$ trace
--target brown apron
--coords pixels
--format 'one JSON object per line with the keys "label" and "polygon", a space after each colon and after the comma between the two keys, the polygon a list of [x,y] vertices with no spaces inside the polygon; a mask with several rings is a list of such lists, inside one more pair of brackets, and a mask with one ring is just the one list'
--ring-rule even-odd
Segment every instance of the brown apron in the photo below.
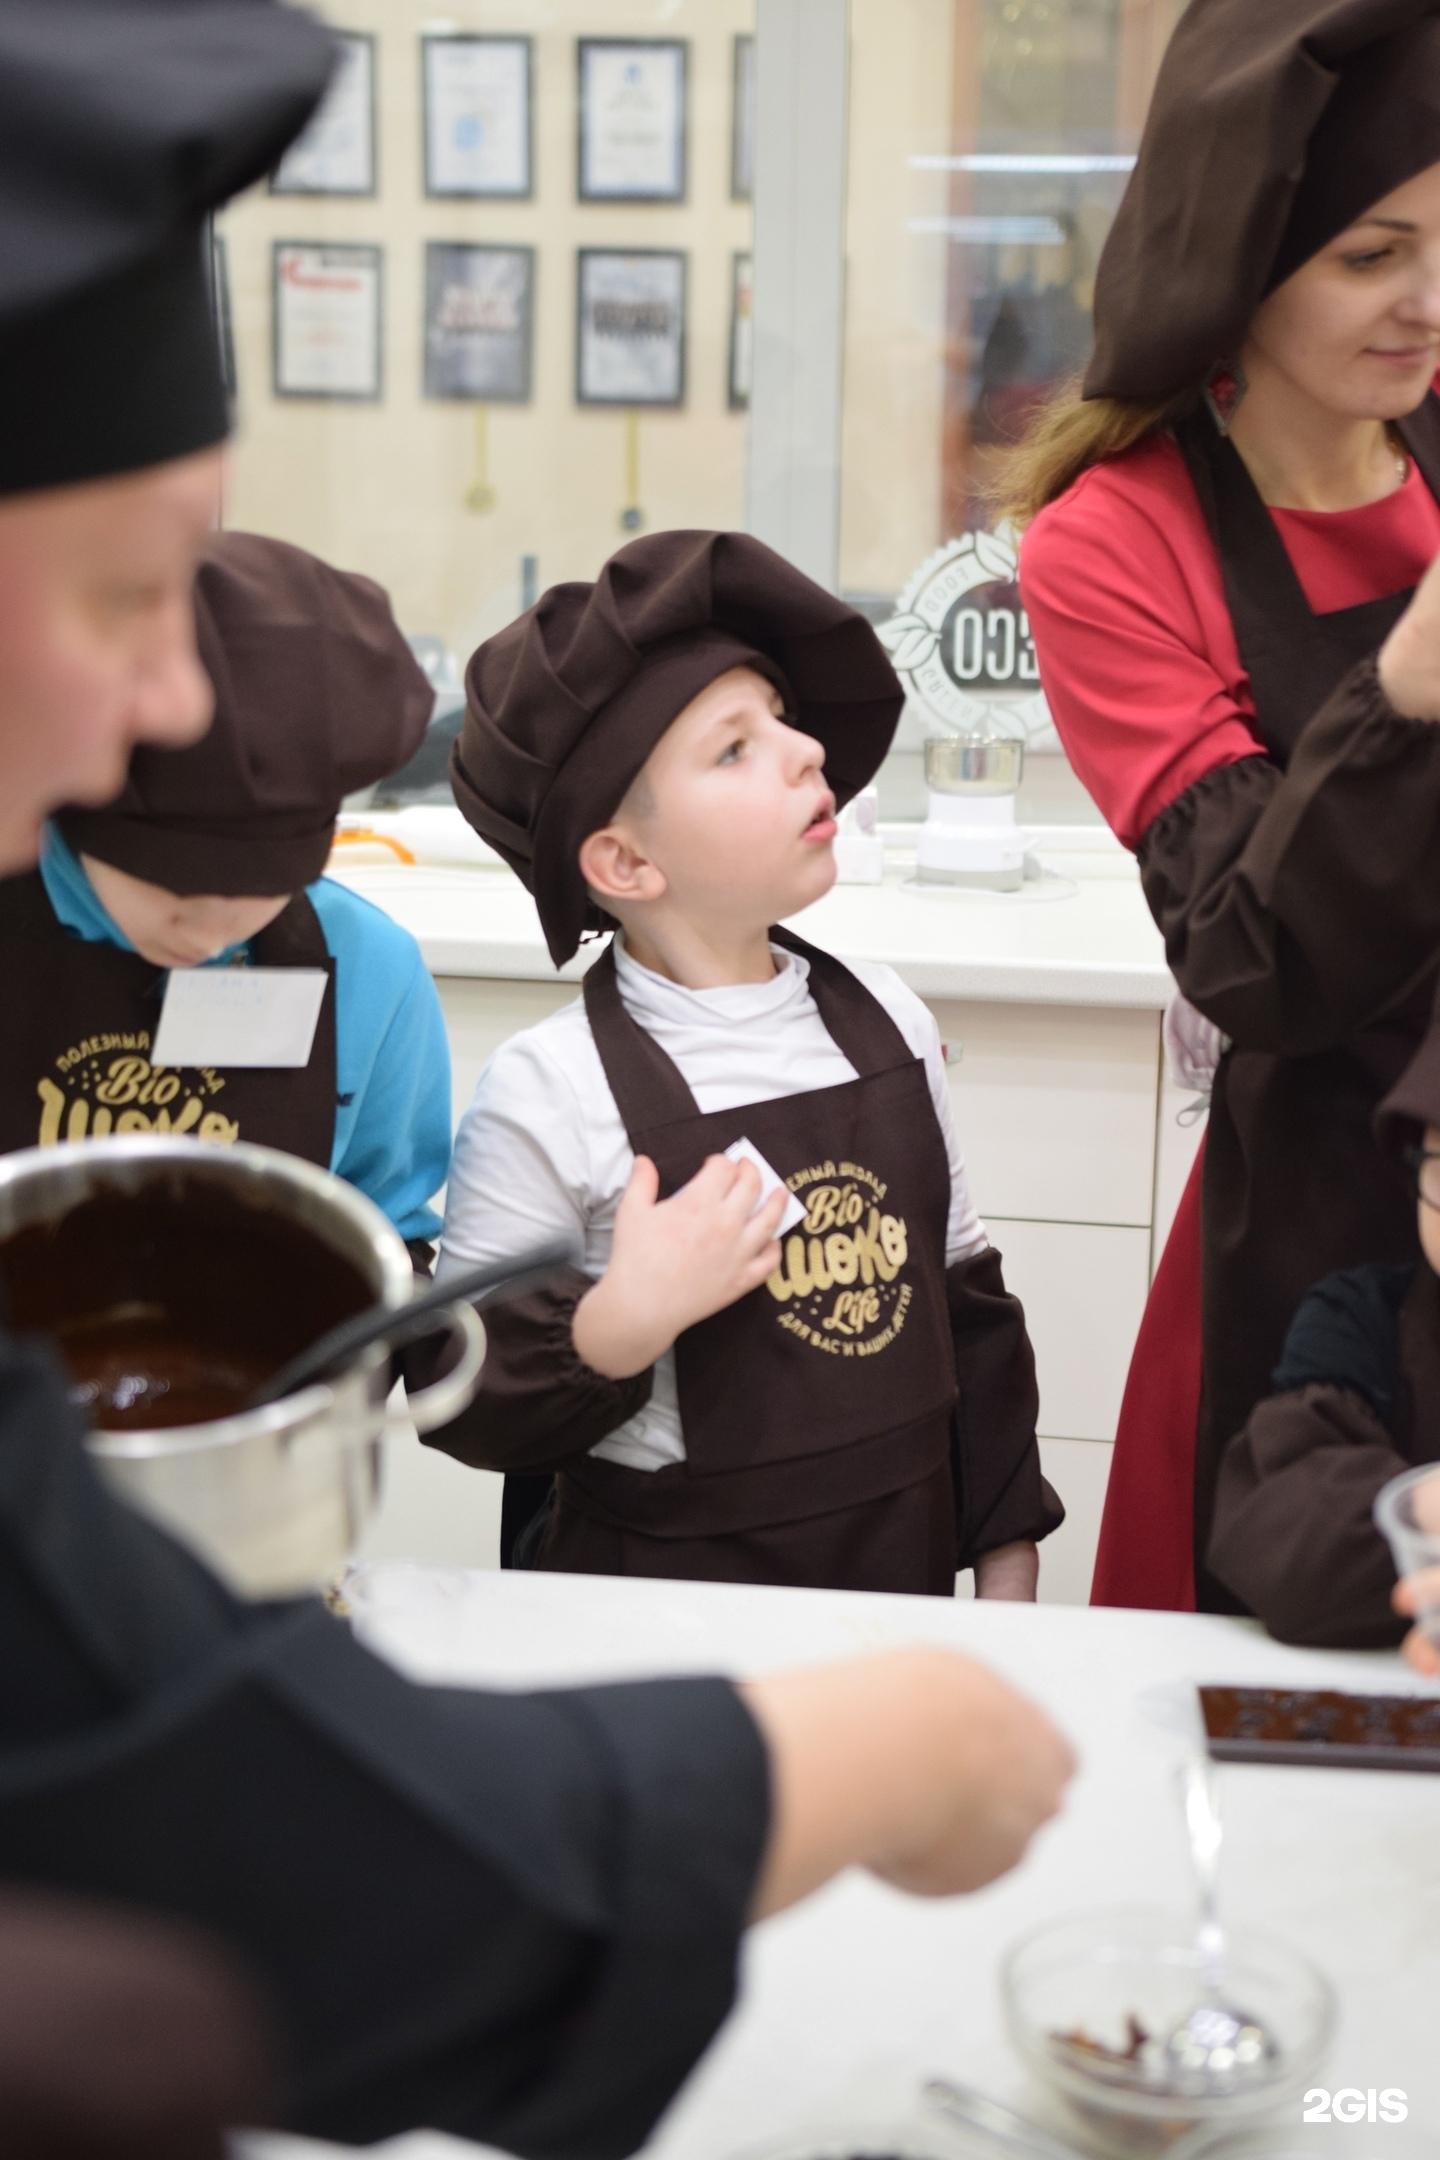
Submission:
{"label": "brown apron", "polygon": [[[1201,1610],[1241,1610],[1204,1564],[1220,1456],[1266,1392],[1291,1319],[1306,1291],[1332,1271],[1370,1262],[1409,1262],[1416,1253],[1415,1207],[1402,1176],[1372,1138],[1372,1115],[1427,1030],[1435,985],[1434,968],[1342,1049],[1296,1058],[1234,1047],[1221,1060],[1212,1099],[1203,1170],[1203,1383],[1196,1458],[1194,1523],[1197,1602]],[[1227,601],[1256,702],[1256,732],[1283,767],[1307,724],[1360,662],[1377,651],[1411,601],[1412,590],[1318,617],[1312,610],[1275,524],[1236,450],[1201,416],[1177,430],[1222,565]],[[1402,432],[1432,492],[1440,499],[1440,402],[1433,396]]]}
{"label": "brown apron", "polygon": [[536,1561],[540,1568],[954,1595],[957,1543],[950,1443],[957,1388],[945,1286],[950,1170],[925,1071],[885,1009],[839,961],[780,931],[775,941],[809,960],[811,989],[824,1024],[858,1076],[833,1087],[702,1115],[677,1067],[623,1007],[611,949],[585,977],[586,1016],[634,1151],[655,1160],[664,1197],[692,1179],[706,1159],[745,1137],[757,1148],[806,1208],[806,1221],[782,1238],[782,1265],[764,1286],[682,1334],[674,1347],[686,1461],[649,1474],[591,1455],[561,1473]]}
{"label": "brown apron", "polygon": [[312,904],[302,893],[249,946],[253,965],[321,967],[329,977],[308,1064],[303,1068],[156,1069],[149,1056],[168,975],[133,953],[72,936],[58,920],[38,871],[0,881],[0,977],[6,984],[10,1015],[0,1067],[0,1154],[48,1143],[127,1133],[188,1134],[210,1142],[258,1141],[329,1168],[333,1147],[337,1097],[334,963]]}

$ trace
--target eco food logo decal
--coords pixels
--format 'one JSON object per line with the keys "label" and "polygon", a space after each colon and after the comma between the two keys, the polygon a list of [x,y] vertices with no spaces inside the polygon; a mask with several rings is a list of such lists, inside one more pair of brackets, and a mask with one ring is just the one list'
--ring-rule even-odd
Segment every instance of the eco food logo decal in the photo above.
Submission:
{"label": "eco food logo decal", "polygon": [[855,1163],[827,1161],[797,1172],[785,1181],[805,1209],[805,1220],[782,1239],[782,1261],[765,1286],[780,1308],[778,1324],[821,1353],[846,1358],[874,1356],[889,1348],[904,1326],[913,1298],[913,1285],[900,1279],[910,1252],[905,1217],[886,1211],[887,1185],[871,1171]]}
{"label": "eco food logo decal", "polygon": [[1031,631],[1018,588],[1018,552],[1010,529],[970,532],[946,544],[921,566],[899,597],[896,612],[877,631],[910,695],[941,725],[966,730],[989,718],[999,718],[1004,732],[1022,736],[1031,751],[1060,749],[1041,688]]}
{"label": "eco food logo decal", "polygon": [[46,1074],[38,1080],[40,1146],[127,1133],[190,1134],[202,1140],[230,1144],[239,1139],[240,1123],[209,1105],[225,1088],[225,1079],[208,1067],[187,1074],[151,1065],[151,1036],[147,1030],[92,1036],[64,1051],[53,1063],[54,1078]]}

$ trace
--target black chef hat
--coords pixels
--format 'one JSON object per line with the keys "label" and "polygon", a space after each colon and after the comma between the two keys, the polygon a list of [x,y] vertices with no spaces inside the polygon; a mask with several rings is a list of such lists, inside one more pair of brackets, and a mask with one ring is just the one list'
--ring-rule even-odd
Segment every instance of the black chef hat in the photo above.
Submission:
{"label": "black chef hat", "polygon": [[228,423],[204,260],[204,221],[212,211],[271,167],[317,105],[334,60],[334,41],[313,19],[273,0],[0,0],[0,496],[131,472],[198,451],[224,439]]}
{"label": "black chef hat", "polygon": [[180,750],[142,744],[133,754],[125,789],[114,804],[60,811],[57,822],[73,848],[175,893],[252,896],[299,892],[323,871],[342,798],[399,768],[417,747],[433,707],[434,691],[400,631],[383,588],[364,576],[337,570],[301,548],[264,536],[229,531],[212,537],[200,564],[196,588],[197,649],[215,688],[214,723],[200,740]]}
{"label": "black chef hat", "polygon": [[584,839],[608,821],[659,740],[686,704],[723,673],[747,664],[776,684],[797,724],[825,744],[827,780],[842,805],[872,778],[890,747],[904,699],[899,681],[869,621],[757,540],[739,533],[679,531],[652,534],[621,547],[594,582],[554,586],[530,611],[476,649],[466,673],[467,713],[451,762],[452,789],[467,820],[512,866],[535,897],[548,947],[557,967],[573,955],[585,930],[607,926],[587,894],[577,858]]}
{"label": "black chef hat", "polygon": [[1192,0],[1165,53],[1133,174],[1101,258],[1095,297],[1096,348],[1085,382],[1086,396],[1162,401],[1201,384],[1219,362],[1233,360],[1263,297],[1377,202],[1440,158],[1440,20],[1436,0]]}

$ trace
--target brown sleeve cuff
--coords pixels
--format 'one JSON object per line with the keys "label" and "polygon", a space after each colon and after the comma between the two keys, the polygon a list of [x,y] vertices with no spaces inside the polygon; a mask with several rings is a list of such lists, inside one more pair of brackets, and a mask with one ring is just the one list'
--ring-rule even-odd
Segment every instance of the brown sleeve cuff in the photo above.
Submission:
{"label": "brown sleeve cuff", "polygon": [[959,1389],[952,1460],[956,1492],[958,1569],[969,1568],[985,1553],[1014,1542],[1042,1540],[1064,1521],[1064,1507],[1041,1473],[1037,1440],[1038,1394],[1034,1358],[1020,1302],[1005,1287],[1000,1252],[989,1246],[948,1268],[946,1286]]}
{"label": "brown sleeve cuff", "polygon": [[1304,1056],[1342,1044],[1393,1005],[1431,964],[1440,942],[1440,861],[1433,842],[1440,815],[1440,725],[1399,716],[1384,695],[1373,657],[1353,670],[1303,733],[1285,770],[1268,758],[1250,758],[1207,774],[1160,814],[1140,841],[1138,855],[1145,896],[1165,940],[1167,959],[1185,996],[1243,1049]]}
{"label": "brown sleeve cuff", "polygon": [[1398,1645],[1406,1629],[1389,1603],[1396,1578],[1388,1547],[1372,1521],[1373,1499],[1388,1480],[1408,1467],[1370,1406],[1354,1391],[1319,1383],[1267,1398],[1256,1409],[1221,1461],[1207,1558],[1210,1569],[1280,1640],[1309,1647],[1380,1648]]}
{"label": "brown sleeve cuff", "polygon": [[[594,1283],[577,1269],[559,1269],[541,1288],[485,1308],[486,1356],[479,1390],[471,1406],[452,1422],[424,1436],[426,1443],[472,1466],[504,1471],[554,1471],[581,1456],[643,1409],[651,1394],[652,1371],[619,1381],[598,1374],[576,1355],[572,1331],[575,1308]],[[424,1376],[410,1367],[406,1378],[415,1386]]]}

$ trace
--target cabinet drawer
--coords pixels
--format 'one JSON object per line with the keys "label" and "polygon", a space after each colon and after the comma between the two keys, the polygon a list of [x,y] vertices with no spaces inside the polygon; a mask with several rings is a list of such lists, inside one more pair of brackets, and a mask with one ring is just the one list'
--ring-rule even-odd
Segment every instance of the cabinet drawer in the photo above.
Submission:
{"label": "cabinet drawer", "polygon": [[955,1118],[977,1205],[984,1218],[1138,1226],[1151,1223],[1159,1059],[1159,1016],[1154,1012],[935,1001],[932,1007],[951,1053],[950,1080]]}
{"label": "cabinet drawer", "polygon": [[1149,1230],[986,1219],[990,1236],[1003,1254],[1006,1284],[1022,1301],[1036,1355],[1040,1394],[1040,1430],[1057,1440],[1113,1441],[1127,1370],[1149,1286]]}

